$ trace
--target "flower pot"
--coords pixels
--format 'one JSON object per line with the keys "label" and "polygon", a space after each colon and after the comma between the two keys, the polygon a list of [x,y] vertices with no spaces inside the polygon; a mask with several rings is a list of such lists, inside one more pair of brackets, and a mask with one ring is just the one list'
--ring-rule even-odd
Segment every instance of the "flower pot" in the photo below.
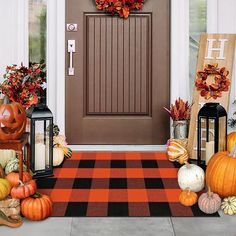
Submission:
{"label": "flower pot", "polygon": [[188,137],[189,120],[180,120],[178,121],[173,121],[173,133],[174,139],[187,139]]}

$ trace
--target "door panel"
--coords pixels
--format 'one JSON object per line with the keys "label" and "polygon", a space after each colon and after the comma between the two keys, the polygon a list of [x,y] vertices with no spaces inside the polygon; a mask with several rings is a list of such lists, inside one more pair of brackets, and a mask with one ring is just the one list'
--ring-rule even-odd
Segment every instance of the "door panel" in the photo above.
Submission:
{"label": "door panel", "polygon": [[[163,110],[163,106],[168,106],[169,100],[169,0],[150,0],[145,3],[143,11],[133,12],[127,20],[97,11],[94,0],[83,1],[77,0],[67,0],[66,19],[67,23],[78,23],[78,32],[66,32],[66,39],[76,39],[76,52],[74,56],[75,76],[66,76],[66,135],[70,144],[164,144],[169,134],[169,120],[167,115]],[[69,57],[67,52],[66,67],[68,67]]]}
{"label": "door panel", "polygon": [[149,29],[151,30],[151,15],[132,15],[126,20],[117,17],[113,18],[111,23],[111,17],[105,15],[101,16],[96,14],[86,14],[86,47],[85,56],[87,56],[86,71],[86,103],[87,115],[123,115],[127,114],[140,115],[150,115],[150,101],[149,97],[151,88],[150,83],[151,67],[149,67],[149,62],[151,58],[151,35]]}

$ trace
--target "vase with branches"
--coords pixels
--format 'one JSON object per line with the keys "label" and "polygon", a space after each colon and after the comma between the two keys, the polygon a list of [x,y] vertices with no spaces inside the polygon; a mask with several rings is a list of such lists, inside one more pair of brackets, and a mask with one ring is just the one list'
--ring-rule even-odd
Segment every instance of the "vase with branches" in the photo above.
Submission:
{"label": "vase with branches", "polygon": [[168,108],[164,107],[164,108],[168,113],[172,119],[173,121],[173,134],[175,139],[186,139],[188,135],[188,129],[191,112],[191,105],[187,102],[189,101],[184,101],[180,98],[179,98],[174,102],[175,103],[170,105],[170,108]]}

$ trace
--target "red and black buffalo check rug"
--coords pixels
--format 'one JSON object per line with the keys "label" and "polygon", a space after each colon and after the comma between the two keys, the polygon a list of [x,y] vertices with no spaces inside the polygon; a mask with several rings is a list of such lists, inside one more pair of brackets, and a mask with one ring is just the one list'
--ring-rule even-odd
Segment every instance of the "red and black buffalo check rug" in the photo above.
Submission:
{"label": "red and black buffalo check rug", "polygon": [[119,216],[143,217],[146,216],[207,216],[199,210],[197,204],[192,207],[184,207],[178,202],[180,191],[177,181],[177,177],[178,165],[168,161],[164,152],[147,152],[143,153],[137,152],[116,153],[110,152],[83,153],[75,152],[71,159],[67,159],[63,164],[61,168],[54,168],[54,176],[50,178],[37,180],[39,192],[47,194],[50,196],[54,204],[53,216],[66,216],[70,217],[83,216],[91,217],[106,216],[114,217]]}

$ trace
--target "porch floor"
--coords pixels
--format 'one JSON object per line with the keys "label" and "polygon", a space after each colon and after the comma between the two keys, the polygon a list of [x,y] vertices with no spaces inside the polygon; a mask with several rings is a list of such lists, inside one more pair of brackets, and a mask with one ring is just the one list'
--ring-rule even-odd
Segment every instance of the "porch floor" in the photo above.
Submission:
{"label": "porch floor", "polygon": [[20,235],[29,236],[33,235],[36,236],[50,236],[54,235],[61,236],[75,236],[79,235],[88,236],[129,236],[133,234],[137,236],[190,236],[190,232],[192,236],[206,235],[209,236],[220,236],[224,235],[231,236],[235,236],[236,234],[235,226],[236,222],[236,216],[226,216],[220,211],[221,217],[211,218],[198,218],[194,217],[188,218],[175,218],[162,217],[152,218],[148,217],[144,218],[143,217],[135,218],[107,218],[109,217],[101,218],[63,218],[51,217],[44,221],[40,222],[34,222],[25,220],[24,224],[19,228],[14,229],[5,227],[0,228],[1,235],[8,236],[16,236]]}

